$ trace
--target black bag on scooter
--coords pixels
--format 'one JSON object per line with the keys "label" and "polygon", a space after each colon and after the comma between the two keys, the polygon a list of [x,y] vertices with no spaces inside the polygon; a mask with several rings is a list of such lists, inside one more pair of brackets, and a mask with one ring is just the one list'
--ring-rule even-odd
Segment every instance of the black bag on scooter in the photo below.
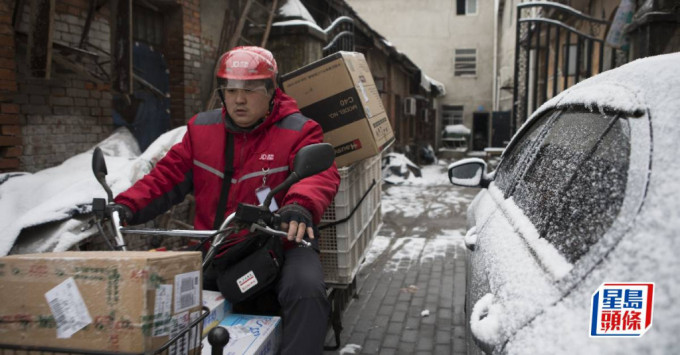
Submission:
{"label": "black bag on scooter", "polygon": [[262,233],[256,233],[247,237],[244,241],[230,248],[212,262],[218,273],[216,281],[218,289],[227,300],[233,304],[239,303],[272,288],[278,278],[284,259],[283,243],[280,236],[274,236]]}

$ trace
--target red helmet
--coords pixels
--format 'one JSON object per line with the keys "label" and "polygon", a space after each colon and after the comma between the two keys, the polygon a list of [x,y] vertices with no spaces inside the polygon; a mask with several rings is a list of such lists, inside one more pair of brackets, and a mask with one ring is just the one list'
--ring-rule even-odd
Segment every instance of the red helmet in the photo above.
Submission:
{"label": "red helmet", "polygon": [[276,83],[276,76],[278,71],[276,62],[271,52],[263,48],[254,46],[243,46],[236,47],[222,55],[219,60],[219,63],[216,75],[219,78],[237,80],[246,80],[269,79]]}

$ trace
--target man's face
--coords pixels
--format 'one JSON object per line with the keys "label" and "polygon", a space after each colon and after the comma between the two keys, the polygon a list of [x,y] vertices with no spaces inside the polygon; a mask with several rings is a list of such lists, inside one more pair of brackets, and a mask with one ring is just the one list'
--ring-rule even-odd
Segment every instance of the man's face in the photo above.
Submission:
{"label": "man's face", "polygon": [[227,112],[237,126],[245,128],[250,127],[267,114],[269,107],[269,103],[273,94],[272,90],[267,90],[264,80],[250,80],[246,81],[228,80],[225,86],[222,87],[224,93]]}

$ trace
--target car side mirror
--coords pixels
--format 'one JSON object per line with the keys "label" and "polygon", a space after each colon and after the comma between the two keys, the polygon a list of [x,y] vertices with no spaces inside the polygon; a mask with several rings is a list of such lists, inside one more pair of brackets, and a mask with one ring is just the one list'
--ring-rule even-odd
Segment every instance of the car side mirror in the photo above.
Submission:
{"label": "car side mirror", "polygon": [[449,179],[452,184],[465,187],[479,187],[486,188],[491,181],[486,173],[487,165],[484,160],[477,158],[468,158],[453,163],[449,165],[448,170]]}

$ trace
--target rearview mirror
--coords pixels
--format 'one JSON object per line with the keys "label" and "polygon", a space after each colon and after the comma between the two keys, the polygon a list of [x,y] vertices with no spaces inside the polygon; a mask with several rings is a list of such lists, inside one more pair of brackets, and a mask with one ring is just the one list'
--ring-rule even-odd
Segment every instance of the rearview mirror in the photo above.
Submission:
{"label": "rearview mirror", "polygon": [[318,144],[308,145],[299,150],[295,157],[293,165],[293,172],[298,175],[300,179],[314,175],[330,168],[333,163],[335,156],[333,146],[327,143],[320,143]]}
{"label": "rearview mirror", "polygon": [[452,184],[465,187],[480,187],[487,188],[491,180],[486,176],[486,163],[484,160],[477,158],[467,158],[449,165],[448,170],[449,179]]}

